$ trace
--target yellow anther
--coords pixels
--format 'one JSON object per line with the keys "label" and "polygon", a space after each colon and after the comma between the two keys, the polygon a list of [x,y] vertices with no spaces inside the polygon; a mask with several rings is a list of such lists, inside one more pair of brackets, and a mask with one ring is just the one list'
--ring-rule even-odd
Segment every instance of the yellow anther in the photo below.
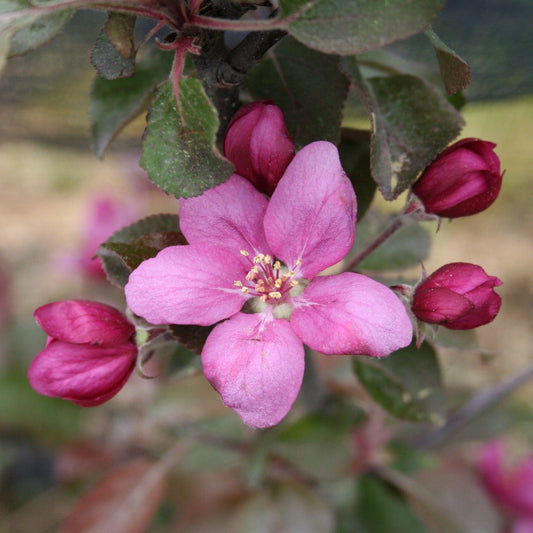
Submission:
{"label": "yellow anther", "polygon": [[240,250],[240,253],[244,256],[246,257],[250,255],[249,252],[248,252],[245,250]]}
{"label": "yellow anther", "polygon": [[281,268],[281,264],[280,261],[276,261],[273,265],[273,268],[277,270],[279,270]]}
{"label": "yellow anther", "polygon": [[292,280],[290,283],[291,286],[294,287],[298,285],[300,283],[296,280]]}
{"label": "yellow anther", "polygon": [[264,279],[259,279],[257,282],[258,285],[264,285],[265,282]]}
{"label": "yellow anther", "polygon": [[270,275],[267,279],[267,281],[271,284],[275,283],[274,282],[274,280]]}
{"label": "yellow anther", "polygon": [[268,265],[266,264],[270,264],[272,260],[272,256],[271,256],[268,254],[264,256],[264,259],[263,264]]}
{"label": "yellow anther", "polygon": [[234,286],[238,287],[242,287],[243,285],[241,281],[237,280],[236,280],[233,282]]}
{"label": "yellow anther", "polygon": [[255,288],[255,290],[261,293],[267,292],[266,291],[265,287],[260,285],[256,285]]}
{"label": "yellow anther", "polygon": [[295,271],[294,270],[290,270],[287,274],[288,277],[293,277],[295,275]]}
{"label": "yellow anther", "polygon": [[296,266],[300,265],[302,263],[302,259],[300,258],[296,260],[295,265]]}
{"label": "yellow anther", "polygon": [[259,253],[261,254],[257,254],[253,259],[253,262],[256,264],[262,262],[265,256],[264,255],[264,254]]}
{"label": "yellow anther", "polygon": [[249,293],[249,288],[247,287],[242,287],[241,290],[242,293],[247,294]]}
{"label": "yellow anther", "polygon": [[282,279],[278,279],[275,281],[275,285],[277,288],[281,288],[282,284],[284,280]]}
{"label": "yellow anther", "polygon": [[281,299],[282,295],[280,292],[276,291],[268,293],[268,296],[271,298],[277,299]]}

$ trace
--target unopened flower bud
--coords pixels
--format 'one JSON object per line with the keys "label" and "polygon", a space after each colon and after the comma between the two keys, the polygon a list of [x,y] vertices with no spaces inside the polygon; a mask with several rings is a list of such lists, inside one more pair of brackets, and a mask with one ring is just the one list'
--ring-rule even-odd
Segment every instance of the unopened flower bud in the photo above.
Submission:
{"label": "unopened flower bud", "polygon": [[28,371],[28,378],[35,391],[43,395],[67,399],[84,407],[99,405],[110,399],[124,386],[135,366],[137,354],[137,347],[135,341],[135,328],[121,312],[107,305],[95,302],[78,300],[67,300],[48,304],[37,309],[34,314],[36,320],[48,336],[47,345],[34,359]]}
{"label": "unopened flower bud", "polygon": [[454,218],[471,215],[484,210],[496,200],[502,184],[502,176],[499,159],[493,150],[496,144],[473,138],[466,138],[455,143],[443,151],[424,172],[413,187],[413,192],[423,204],[426,213],[434,214],[441,217]]}
{"label": "unopened flower bud", "polygon": [[415,287],[412,304],[412,311],[417,318],[424,322],[442,325],[450,329],[471,329],[491,322],[498,313],[501,303],[501,297],[494,291],[494,287],[503,284],[497,277],[487,275],[481,267],[470,263],[451,263],[441,267]]}
{"label": "unopened flower bud", "polygon": [[227,130],[224,141],[224,154],[235,165],[236,173],[250,180],[257,189],[271,195],[295,153],[294,145],[285,126],[281,109],[269,101],[259,101],[246,105],[235,114]]}

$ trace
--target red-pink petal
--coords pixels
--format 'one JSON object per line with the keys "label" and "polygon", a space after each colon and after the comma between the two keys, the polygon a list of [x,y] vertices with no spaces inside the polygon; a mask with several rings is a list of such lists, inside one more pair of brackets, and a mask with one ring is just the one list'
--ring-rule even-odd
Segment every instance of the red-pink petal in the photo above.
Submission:
{"label": "red-pink petal", "polygon": [[305,344],[324,354],[356,354],[382,357],[410,344],[412,337],[412,324],[403,305],[399,299],[389,288],[363,275],[352,273],[344,273],[333,276],[317,277],[308,285],[302,295],[294,302],[295,308],[290,320],[291,325],[296,333]]}
{"label": "red-pink petal", "polygon": [[37,392],[44,395],[66,399],[83,406],[94,406],[105,402],[115,395],[125,384],[134,368],[137,354],[137,349],[134,344],[128,342],[110,347],[106,347],[89,345],[71,344],[59,341],[53,341],[35,357],[28,371],[28,378],[33,389]]}
{"label": "red-pink petal", "polygon": [[241,260],[242,256],[238,253],[234,254],[217,247],[205,243],[196,245],[173,246],[165,248],[155,257],[145,261],[131,273],[125,289],[126,298],[131,311],[154,324],[192,324],[206,326],[227,318],[239,311],[248,297],[233,285],[235,280],[244,278],[248,269]]}
{"label": "red-pink petal", "polygon": [[240,250],[247,250],[252,256],[258,253],[269,254],[268,245],[264,234],[263,219],[268,201],[264,195],[255,189],[249,181],[237,175],[233,175],[229,180],[205,192],[200,196],[180,200],[180,227],[189,244],[206,243],[215,246],[227,248],[240,257]]}
{"label": "red-pink petal", "polygon": [[42,329],[51,337],[66,342],[78,344],[88,343],[102,345],[111,345],[123,343],[133,335],[135,328],[127,319],[125,315],[110,306],[97,302],[78,300],[68,300],[55,302],[39,307],[34,313],[34,317]]}
{"label": "red-pink petal", "polygon": [[308,145],[298,152],[288,167],[273,194],[265,216],[265,232],[274,255],[282,260],[291,268],[295,267],[299,258],[303,261],[296,269],[297,275],[310,279],[326,268],[343,259],[353,244],[356,220],[356,200],[352,185],[344,173],[340,162],[337,148],[329,142],[319,141]]}
{"label": "red-pink petal", "polygon": [[283,319],[267,319],[261,314],[239,314],[216,326],[209,336],[202,352],[202,361],[205,376],[219,393],[227,406],[235,410],[246,424],[254,427],[263,428],[273,426],[286,416],[297,396],[302,382],[304,369],[304,351],[302,343],[295,335],[287,321]]}

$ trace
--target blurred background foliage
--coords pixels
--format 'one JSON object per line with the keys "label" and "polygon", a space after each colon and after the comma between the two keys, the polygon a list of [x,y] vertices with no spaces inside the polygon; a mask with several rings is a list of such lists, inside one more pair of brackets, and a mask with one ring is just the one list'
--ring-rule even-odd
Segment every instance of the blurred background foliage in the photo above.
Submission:
{"label": "blurred background foliage", "polygon": [[[138,209],[139,215],[175,211],[176,201],[151,187],[138,163],[144,121],[140,119],[128,126],[101,161],[91,153],[88,116],[89,92],[94,75],[88,53],[105,19],[104,14],[80,10],[55,40],[26,56],[10,60],[0,83],[0,393],[0,533],[56,531],[60,520],[98,472],[146,447],[164,447],[169,443],[154,429],[160,420],[182,423],[225,413],[217,429],[223,437],[242,431],[231,413],[226,412],[207,383],[197,377],[183,378],[179,387],[159,387],[156,382],[135,377],[107,407],[85,411],[64,401],[40,397],[30,389],[25,376],[27,366],[46,340],[32,318],[33,309],[52,300],[86,297],[123,307],[122,295],[112,288],[58,268],[58,253],[77,250],[90,198],[104,190]],[[505,175],[500,199],[484,214],[443,224],[437,234],[433,223],[426,224],[434,239],[426,267],[429,272],[448,262],[465,261],[482,265],[489,274],[501,277],[502,310],[495,321],[476,332],[481,350],[445,349],[440,358],[446,384],[453,391],[452,406],[482,387],[493,385],[533,363],[533,211],[533,144],[533,4],[528,0],[449,0],[434,27],[437,34],[472,66],[472,83],[464,92],[466,103],[462,110],[467,124],[462,134],[496,142]],[[184,514],[183,531],[201,531],[190,525],[209,508],[213,527],[243,494],[231,467],[243,460],[238,451],[206,443],[188,456],[173,496],[161,505],[153,531],[162,531],[175,518],[177,508]],[[533,386],[526,385],[453,438],[457,444],[476,443],[507,430],[516,436],[516,450],[533,449],[533,413],[530,402]],[[302,448],[307,432],[325,430],[312,424],[280,437],[279,457],[303,459],[305,469],[318,469],[324,459],[316,451],[330,444],[331,435],[313,433],[314,447]],[[400,69],[417,72],[439,71],[430,42],[419,36],[387,46]],[[396,494],[387,486],[365,477],[361,506],[369,510],[359,518],[373,524],[372,512],[385,502],[394,513]],[[252,531],[246,527],[260,501],[248,501],[234,518],[231,531]],[[247,482],[252,483],[263,465],[259,457],[251,457]],[[284,486],[282,499],[303,502],[308,497]],[[396,459],[404,465],[425,459],[396,450]],[[417,531],[413,516],[400,516],[409,531]],[[331,483],[329,497],[341,499],[342,488]],[[387,211],[402,207],[402,198],[392,205],[379,203]],[[327,517],[318,506],[317,519],[327,524]],[[263,498],[280,499],[275,489]],[[325,470],[339,468],[333,460]],[[344,441],[334,448],[347,451]],[[206,495],[205,486],[217,485]]]}

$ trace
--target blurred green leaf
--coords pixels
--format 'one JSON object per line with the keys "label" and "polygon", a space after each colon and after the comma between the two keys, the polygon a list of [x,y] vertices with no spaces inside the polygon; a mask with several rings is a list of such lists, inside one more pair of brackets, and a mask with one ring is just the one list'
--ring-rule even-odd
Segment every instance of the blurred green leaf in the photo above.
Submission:
{"label": "blurred green leaf", "polygon": [[60,32],[73,15],[74,11],[69,9],[68,9],[40,16],[31,23],[14,33],[9,44],[9,57],[21,55],[35,49],[49,41]]}
{"label": "blurred green leaf", "polygon": [[339,58],[312,50],[290,38],[286,37],[276,45],[250,73],[244,85],[255,99],[271,99],[282,109],[286,125],[293,140],[298,147],[317,140],[328,140],[337,144],[340,138],[340,126],[344,101],[348,92],[349,82],[347,78],[339,69]]}
{"label": "blurred green leaf", "polygon": [[341,141],[338,147],[342,165],[353,186],[356,193],[357,201],[357,219],[360,220],[364,215],[370,206],[374,197],[376,189],[376,184],[372,177],[370,170],[370,132],[366,131],[343,128]]}
{"label": "blurred green leaf", "polygon": [[353,358],[353,368],[360,382],[373,399],[387,411],[397,418],[415,421],[427,421],[437,424],[442,423],[445,406],[445,396],[438,362],[435,351],[429,344],[425,343],[418,349],[414,343],[408,347],[397,351],[385,358],[381,359],[359,356]]}
{"label": "blurred green leaf", "polygon": [[170,82],[166,82],[158,89],[156,97],[148,116],[148,123],[144,136],[143,154],[141,163],[154,183],[165,191],[179,197],[189,197],[199,195],[205,191],[225,181],[231,176],[233,169],[232,165],[222,157],[215,145],[216,135],[219,123],[217,113],[205,93],[200,82],[193,78],[182,78],[179,84],[181,112],[177,107],[175,95]]}
{"label": "blurred green leaf", "polygon": [[262,491],[253,495],[236,509],[227,533],[299,533],[331,533],[334,529],[334,523],[332,513],[328,505],[314,492],[305,486],[286,482],[280,482],[264,487]]}
{"label": "blurred green leaf", "polygon": [[170,330],[173,336],[181,343],[185,345],[188,349],[197,354],[201,354],[201,352],[209,334],[215,326],[178,325],[174,324],[170,326]]}
{"label": "blurred green leaf", "polygon": [[386,200],[393,200],[414,182],[419,174],[460,132],[464,122],[460,115],[438,90],[420,78],[409,75],[396,75],[388,77],[378,77],[364,80],[361,75],[355,57],[343,59],[343,67],[352,76],[372,121],[371,164],[372,174]]}
{"label": "blurred green leaf", "polygon": [[466,88],[471,80],[471,70],[468,64],[443,42],[435,33],[431,27],[425,33],[435,50],[439,64],[442,78],[447,92],[451,95]]}
{"label": "blurred green leaf", "polygon": [[287,29],[291,35],[306,45],[330,54],[350,55],[381,47],[388,43],[401,39],[422,31],[436,18],[445,1],[441,0],[419,0],[415,3],[385,0],[319,0],[312,2],[305,2],[301,0],[280,0],[281,17],[288,17]]}
{"label": "blurred green leaf", "polygon": [[48,442],[59,443],[69,440],[77,436],[81,428],[83,413],[81,408],[66,400],[41,396],[32,389],[27,379],[26,372],[14,369],[0,373],[0,403],[2,407],[0,411],[0,427],[4,429],[18,430],[38,437]]}
{"label": "blurred green leaf", "polygon": [[137,116],[147,108],[153,96],[156,86],[168,77],[174,55],[154,49],[140,58],[136,66],[136,71],[132,77],[113,80],[108,80],[97,77],[93,84],[91,96],[91,107],[90,111],[93,148],[97,156],[101,157],[110,143],[122,129]]}
{"label": "blurred green leaf", "polygon": [[[419,265],[421,260],[425,259],[429,254],[431,239],[427,229],[418,224],[409,224],[404,226],[390,237],[359,264],[357,268],[361,270],[377,271],[400,270],[414,266]],[[354,255],[365,249],[388,225],[391,219],[376,210],[370,210],[365,217],[357,227],[354,251]]]}
{"label": "blurred green leaf", "polygon": [[357,517],[363,527],[365,533],[426,533],[426,530],[409,507],[401,495],[387,484],[378,478],[370,476],[362,476],[359,481],[359,497],[357,507]]}

